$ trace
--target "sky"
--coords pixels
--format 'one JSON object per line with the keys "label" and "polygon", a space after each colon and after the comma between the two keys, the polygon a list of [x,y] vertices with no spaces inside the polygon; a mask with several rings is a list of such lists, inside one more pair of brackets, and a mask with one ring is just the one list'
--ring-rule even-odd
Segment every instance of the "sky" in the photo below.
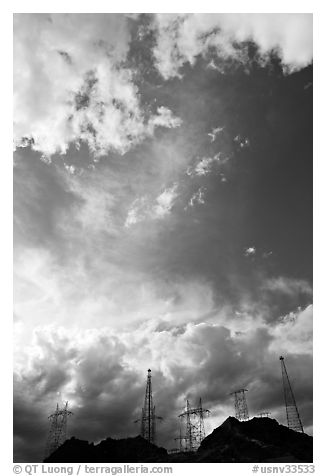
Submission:
{"label": "sky", "polygon": [[58,403],[68,400],[72,413],[68,435],[96,442],[104,438],[136,436],[145,392],[147,369],[151,368],[156,413],[164,418],[158,425],[158,444],[171,449],[179,432],[179,417],[187,398],[196,406],[200,397],[211,413],[205,424],[207,434],[235,412],[230,392],[245,387],[250,417],[267,410],[282,424],[286,424],[279,356],[284,355],[306,433],[312,432],[312,14],[14,14],[14,458],[15,462],[41,462],[48,430],[48,417]]}

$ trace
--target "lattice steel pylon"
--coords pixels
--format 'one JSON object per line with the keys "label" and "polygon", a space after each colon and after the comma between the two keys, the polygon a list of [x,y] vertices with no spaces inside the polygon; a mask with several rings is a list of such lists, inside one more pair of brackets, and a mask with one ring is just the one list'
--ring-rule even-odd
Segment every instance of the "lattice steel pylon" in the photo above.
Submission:
{"label": "lattice steel pylon", "polygon": [[234,395],[235,417],[240,421],[245,421],[249,420],[249,415],[245,394],[245,392],[249,390],[245,389],[240,389],[238,390],[233,392],[229,395]]}
{"label": "lattice steel pylon", "polygon": [[282,373],[283,386],[284,396],[285,405],[288,428],[298,432],[304,432],[302,423],[296,403],[294,395],[290,382],[283,356],[280,356],[281,365]]}
{"label": "lattice steel pylon", "polygon": [[47,441],[45,451],[45,458],[51,454],[60,446],[66,441],[67,437],[67,420],[70,415],[72,415],[72,412],[68,410],[68,402],[65,402],[63,408],[59,409],[58,403],[55,412],[48,417],[50,421],[50,427]]}
{"label": "lattice steel pylon", "polygon": [[202,408],[202,402],[200,397],[199,404],[197,408],[191,408],[189,400],[186,401],[186,410],[178,416],[186,419],[186,433],[184,437],[180,437],[177,439],[185,439],[185,451],[196,451],[199,447],[202,441],[205,437],[204,416],[211,411]]}
{"label": "lattice steel pylon", "polygon": [[[141,436],[152,444],[156,444],[156,420],[162,420],[162,417],[156,416],[155,413],[155,407],[153,403],[151,373],[151,369],[148,369],[147,381],[145,394],[144,405],[142,409],[141,426]],[[140,422],[137,419],[136,422]]]}

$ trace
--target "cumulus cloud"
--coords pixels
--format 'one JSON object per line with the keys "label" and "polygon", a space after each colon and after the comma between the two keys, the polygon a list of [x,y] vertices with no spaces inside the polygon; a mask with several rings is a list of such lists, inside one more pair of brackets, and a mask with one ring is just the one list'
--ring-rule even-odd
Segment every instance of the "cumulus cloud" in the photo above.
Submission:
{"label": "cumulus cloud", "polygon": [[210,172],[211,168],[212,165],[215,160],[219,160],[217,156],[212,157],[214,158],[203,158],[196,166],[194,170],[194,174],[201,176],[202,175],[206,175]]}
{"label": "cumulus cloud", "polygon": [[[311,332],[311,306],[296,315],[296,320],[283,319],[271,329],[258,322],[239,333],[232,333],[230,326],[205,322],[177,324],[156,319],[143,323],[117,334],[106,326],[99,329],[68,329],[52,326],[42,326],[35,329],[31,347],[26,349],[25,366],[15,368],[15,403],[19,405],[21,395],[28,396],[30,404],[20,407],[20,415],[25,423],[24,427],[17,419],[15,427],[16,437],[21,439],[21,447],[27,449],[29,445],[26,431],[33,421],[33,409],[36,405],[40,411],[35,422],[33,446],[38,445],[40,454],[47,429],[45,424],[47,415],[54,407],[57,400],[68,399],[74,414],[70,423],[70,433],[78,437],[96,441],[107,436],[119,437],[138,434],[139,428],[132,423],[139,415],[144,393],[146,370],[150,365],[153,371],[154,396],[157,412],[166,419],[158,431],[160,443],[171,448],[178,427],[177,416],[187,397],[196,402],[200,396],[212,412],[212,420],[207,422],[207,431],[211,430],[233,412],[232,403],[228,394],[235,387],[245,385],[249,388],[248,398],[251,415],[267,407],[284,424],[281,378],[278,357],[286,344],[286,358],[290,363],[292,375],[296,375],[296,389],[299,408],[309,402],[309,383],[300,378],[300,366],[311,367],[311,350],[308,344]],[[309,410],[304,423],[311,424]]]}
{"label": "cumulus cloud", "polygon": [[[312,61],[312,14],[246,14],[157,14],[154,19],[157,32],[157,45],[154,50],[157,68],[165,79],[175,76],[181,76],[180,68],[187,62],[193,65],[199,55],[205,56],[209,51],[215,50],[218,56],[225,58],[231,57],[241,61],[246,61],[242,51],[234,47],[234,43],[240,43],[246,41],[254,41],[258,46],[260,55],[264,57],[273,50],[277,51],[285,68],[292,71],[302,68]],[[215,70],[219,66],[214,62]]]}
{"label": "cumulus cloud", "polygon": [[146,111],[142,109],[138,90],[133,81],[133,72],[122,64],[128,54],[130,37],[127,17],[119,14],[111,15],[85,14],[15,14],[14,19],[14,141],[16,146],[30,145],[33,149],[42,153],[47,160],[55,153],[65,154],[70,144],[74,144],[78,147],[84,141],[95,156],[103,155],[112,150],[123,154],[133,145],[139,143],[144,137],[152,135],[157,127],[177,127],[181,121],[174,117],[170,110],[162,106],[155,112]]}
{"label": "cumulus cloud", "polygon": [[282,317],[277,325],[273,328],[271,328],[271,333],[275,339],[275,340],[272,346],[275,349],[279,349],[282,353],[286,353],[290,352],[294,354],[308,354],[312,355],[312,345],[313,341],[312,339],[313,327],[312,323],[313,315],[313,308],[311,304],[304,309],[299,309],[288,314]]}
{"label": "cumulus cloud", "polygon": [[157,109],[157,115],[151,117],[149,122],[150,130],[153,134],[154,128],[158,126],[169,128],[173,128],[178,127],[182,124],[182,120],[179,118],[175,117],[169,109],[165,107],[162,106]]}

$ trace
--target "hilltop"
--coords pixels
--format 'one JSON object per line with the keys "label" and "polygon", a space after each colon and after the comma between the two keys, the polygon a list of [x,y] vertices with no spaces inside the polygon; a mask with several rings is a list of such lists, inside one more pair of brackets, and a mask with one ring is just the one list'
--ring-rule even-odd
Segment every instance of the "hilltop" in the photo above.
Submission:
{"label": "hilltop", "polygon": [[265,418],[254,418],[243,423],[233,417],[229,417],[224,422],[202,441],[201,445],[197,451],[190,453],[168,454],[165,448],[155,446],[139,436],[133,438],[119,439],[107,438],[96,445],[73,437],[68,440],[43,462],[67,463],[82,462],[95,463],[132,462],[137,463],[198,462],[291,462],[296,463],[303,462],[307,463],[313,461],[313,438],[306,434],[296,432],[280,424],[275,419]]}

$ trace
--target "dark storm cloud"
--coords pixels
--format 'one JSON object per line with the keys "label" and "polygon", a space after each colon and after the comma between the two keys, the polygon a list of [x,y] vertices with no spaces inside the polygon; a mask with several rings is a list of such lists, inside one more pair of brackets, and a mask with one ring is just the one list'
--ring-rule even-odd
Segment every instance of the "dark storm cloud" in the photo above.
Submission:
{"label": "dark storm cloud", "polygon": [[[46,432],[45,418],[56,400],[68,399],[74,414],[69,422],[70,434],[83,439],[97,441],[107,436],[118,437],[136,435],[140,427],[133,422],[140,416],[146,380],[146,363],[152,367],[154,395],[157,413],[165,419],[159,426],[160,444],[170,447],[178,430],[177,415],[181,413],[186,397],[196,404],[200,396],[211,410],[214,423],[223,421],[233,410],[229,392],[244,387],[249,388],[248,399],[251,415],[268,408],[284,424],[283,399],[277,338],[273,331],[262,324],[256,328],[237,334],[226,327],[202,323],[179,328],[154,330],[149,325],[117,336],[106,330],[98,331],[75,331],[71,336],[49,329],[38,330],[29,358],[29,373],[16,379],[15,400],[16,407],[15,434],[18,442],[16,461],[30,461],[37,456],[37,451],[30,452],[29,434],[33,434],[32,442],[39,450],[36,461],[40,459]],[[286,360],[299,406],[303,408],[304,424],[311,425],[311,355],[304,353],[304,337],[297,345],[297,354],[286,354]],[[298,314],[297,321],[292,322],[290,330],[279,324],[287,339],[291,339],[291,332],[295,333],[301,319],[309,319],[308,315]],[[70,375],[70,380],[53,378],[52,363],[59,361],[65,375]],[[35,418],[35,406],[39,409]],[[40,375],[41,366],[45,371]]]}
{"label": "dark storm cloud", "polygon": [[36,461],[40,461],[43,459],[48,428],[47,414],[38,407],[34,405],[32,400],[23,395],[19,398],[16,393],[14,400],[13,411],[14,441],[14,446],[13,461],[27,461],[31,462]]}

